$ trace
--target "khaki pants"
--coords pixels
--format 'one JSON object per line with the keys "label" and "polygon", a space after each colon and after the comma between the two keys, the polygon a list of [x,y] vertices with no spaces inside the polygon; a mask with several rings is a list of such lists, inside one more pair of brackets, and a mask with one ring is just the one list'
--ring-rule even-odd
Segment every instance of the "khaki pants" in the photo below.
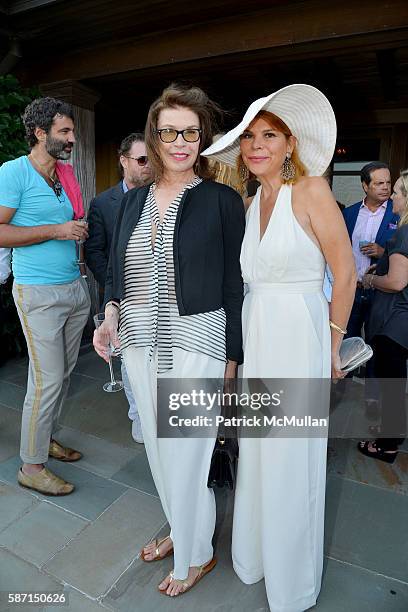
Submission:
{"label": "khaki pants", "polygon": [[90,300],[88,288],[85,279],[79,278],[71,283],[56,285],[21,285],[13,283],[13,295],[27,344],[29,356],[29,368],[27,390],[23,407],[20,455],[24,463],[37,464],[47,462],[50,438],[56,427],[63,403],[68,390],[70,375],[76,363],[83,330],[89,316]]}

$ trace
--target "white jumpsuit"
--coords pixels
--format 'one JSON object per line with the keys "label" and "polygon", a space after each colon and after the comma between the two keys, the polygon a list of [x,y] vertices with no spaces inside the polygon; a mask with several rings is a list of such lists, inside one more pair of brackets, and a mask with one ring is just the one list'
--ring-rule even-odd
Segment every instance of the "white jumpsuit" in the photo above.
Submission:
{"label": "white jumpsuit", "polygon": [[[323,563],[323,538],[327,438],[275,438],[244,438],[240,439],[240,453],[234,513],[232,549],[234,569],[243,582],[251,584],[264,578],[271,612],[300,612],[314,605],[320,589]],[[241,253],[241,266],[248,291],[245,297],[243,311],[244,362],[242,375],[247,378],[330,378],[331,359],[328,305],[322,290],[325,267],[325,260],[319,248],[304,231],[294,216],[291,203],[292,187],[283,184],[264,235],[260,241],[260,187],[247,213],[247,225]]]}

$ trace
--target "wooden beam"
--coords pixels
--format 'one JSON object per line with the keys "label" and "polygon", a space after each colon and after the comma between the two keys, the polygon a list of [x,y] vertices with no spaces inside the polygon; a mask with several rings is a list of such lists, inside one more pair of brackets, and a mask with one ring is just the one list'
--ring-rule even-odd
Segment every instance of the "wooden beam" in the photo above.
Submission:
{"label": "wooden beam", "polygon": [[65,0],[15,0],[10,3],[8,10],[8,14],[12,15],[25,12],[52,4],[56,4]]}
{"label": "wooden beam", "polygon": [[381,82],[384,101],[395,101],[397,98],[397,89],[395,49],[388,49],[384,50],[380,50],[376,52],[378,70]]}
{"label": "wooden beam", "polygon": [[355,112],[351,111],[343,112],[339,112],[337,116],[338,123],[349,126],[366,126],[376,125],[381,126],[394,126],[397,124],[407,124],[408,108],[376,109],[373,108],[368,111],[359,111]]}
{"label": "wooden beam", "polygon": [[147,37],[140,37],[110,45],[78,52],[73,51],[64,56],[58,54],[54,58],[51,51],[44,63],[35,61],[26,63],[24,71],[26,80],[54,81],[64,79],[80,80],[150,68],[219,57],[258,50],[271,51],[278,49],[290,51],[303,44],[325,43],[328,48],[346,48],[350,36],[356,45],[358,38],[374,34],[379,36],[397,31],[400,37],[406,36],[408,25],[408,3],[404,0],[391,0],[382,3],[373,10],[372,0],[361,0],[358,4],[349,0],[339,3],[319,0],[312,2],[305,2],[296,5],[296,13],[292,4],[278,5],[267,11],[257,12],[223,21],[196,24],[187,28],[160,33]]}
{"label": "wooden beam", "polygon": [[395,181],[397,179],[401,171],[408,168],[408,122],[403,125],[395,126],[392,131],[392,140],[389,163],[392,177]]}
{"label": "wooden beam", "polygon": [[87,109],[93,111],[96,104],[100,98],[100,96],[96,91],[78,82],[69,80],[65,80],[52,83],[42,84],[40,88],[43,95],[57,98],[65,101],[82,109]]}

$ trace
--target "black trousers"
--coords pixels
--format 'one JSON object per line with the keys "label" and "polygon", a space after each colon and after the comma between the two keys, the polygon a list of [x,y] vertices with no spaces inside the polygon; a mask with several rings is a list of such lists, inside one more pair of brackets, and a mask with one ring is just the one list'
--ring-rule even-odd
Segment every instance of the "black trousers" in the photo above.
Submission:
{"label": "black trousers", "polygon": [[[366,332],[366,326],[369,319],[374,292],[373,290],[367,289],[357,288],[354,301],[347,326],[347,334],[345,338],[362,336],[363,328]],[[375,348],[373,345],[374,356],[366,363],[365,370],[365,399],[379,399],[379,391],[377,382],[375,378]],[[346,377],[351,378],[356,372],[352,372]]]}
{"label": "black trousers", "polygon": [[393,449],[404,441],[407,426],[405,402],[406,398],[405,390],[406,388],[408,349],[386,336],[379,335],[374,337],[372,343],[375,348],[375,374],[379,381],[381,399],[382,431],[386,437],[377,439],[378,445],[385,449]]}

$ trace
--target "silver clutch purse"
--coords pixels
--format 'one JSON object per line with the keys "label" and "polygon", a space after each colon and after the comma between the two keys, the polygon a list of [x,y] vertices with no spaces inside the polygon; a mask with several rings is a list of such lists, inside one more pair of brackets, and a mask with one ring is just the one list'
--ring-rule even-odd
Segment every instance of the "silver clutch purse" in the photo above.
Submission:
{"label": "silver clutch purse", "polygon": [[343,340],[340,349],[339,354],[341,362],[341,370],[347,373],[352,371],[367,362],[373,356],[373,351],[371,347],[364,342],[363,338],[359,337],[354,337]]}

